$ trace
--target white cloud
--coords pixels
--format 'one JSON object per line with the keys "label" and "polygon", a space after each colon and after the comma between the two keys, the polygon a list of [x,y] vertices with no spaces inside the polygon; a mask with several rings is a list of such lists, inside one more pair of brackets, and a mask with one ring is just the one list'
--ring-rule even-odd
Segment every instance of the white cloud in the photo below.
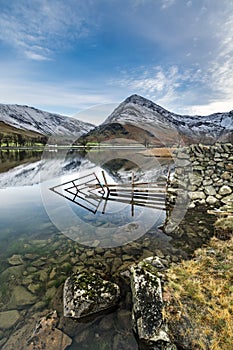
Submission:
{"label": "white cloud", "polygon": [[194,115],[207,115],[219,112],[228,112],[232,110],[233,110],[233,98],[223,101],[209,103],[208,105],[194,105],[188,108],[186,108],[180,109],[181,113],[188,113]]}
{"label": "white cloud", "polygon": [[172,66],[166,69],[160,66],[156,66],[149,69],[143,70],[140,72],[135,71],[130,74],[125,74],[125,78],[117,80],[112,80],[111,85],[118,84],[123,87],[127,86],[132,93],[134,91],[151,98],[156,100],[172,102],[172,100],[176,98],[175,90],[176,91],[185,79],[185,73],[181,74],[179,71],[177,66]]}
{"label": "white cloud", "polygon": [[[1,62],[3,75],[0,70],[1,82],[1,100],[6,102],[31,104],[37,106],[47,106],[58,111],[73,110],[122,99],[133,93],[139,93],[172,110],[179,112],[186,110],[207,113],[215,108],[230,108],[233,88],[233,3],[228,0],[201,0],[197,3],[190,0],[181,1],[169,0],[130,0],[120,7],[121,1],[95,0],[21,0],[13,2],[6,2],[0,17],[0,39],[18,50],[31,60],[42,61],[54,58],[60,49],[73,44],[90,35],[95,35],[93,28],[99,28],[100,35],[96,42],[97,51],[104,47],[104,35],[109,27],[109,35],[121,27],[124,20],[125,35],[121,39],[122,52],[119,52],[119,70],[108,85],[104,85],[108,68],[114,73],[113,59],[108,60],[105,51],[103,59],[107,62],[104,72],[97,71],[98,61],[93,54],[93,62],[84,62],[81,50],[77,54],[77,63],[86,67],[82,73],[82,81],[73,86],[70,82],[63,82],[56,69],[56,78],[61,84],[35,82],[36,80],[46,76],[46,71],[29,72],[34,63],[20,75],[14,70],[14,75],[10,74],[11,68],[5,67],[5,62]],[[127,51],[127,43],[130,51],[132,42],[138,43],[138,49],[135,48],[135,61]],[[130,65],[137,61],[147,66],[134,67]],[[52,81],[55,75],[48,72],[47,78]],[[35,78],[34,82],[26,80],[28,76]],[[111,53],[118,60],[118,52]],[[101,76],[101,82],[97,82],[96,76]],[[125,53],[124,64],[121,56]],[[78,73],[74,71],[74,80]],[[101,18],[95,17],[98,12]],[[112,39],[114,44],[114,34]]]}
{"label": "white cloud", "polygon": [[161,7],[163,9],[165,9],[174,5],[176,1],[177,0],[161,0],[161,4],[162,2]]}
{"label": "white cloud", "polygon": [[[159,41],[160,45],[164,44],[165,49],[169,46],[166,57],[160,60],[158,64],[135,68],[134,70],[130,69],[119,75],[119,79],[111,81],[113,85],[123,88],[128,88],[129,94],[134,93],[138,93],[178,113],[191,113],[206,114],[221,111],[225,111],[233,109],[233,39],[233,3],[228,1],[222,0],[221,4],[216,1],[205,0],[199,10],[195,2],[187,1],[184,5],[183,9],[189,17],[180,23],[187,23],[187,29],[180,32],[184,27],[180,27],[178,32],[174,31],[174,35],[167,39],[166,34],[163,27],[163,36],[164,42]],[[199,15],[199,21],[198,26],[195,22],[195,15]],[[174,39],[175,44],[168,42]],[[177,2],[175,6],[179,6],[181,2]],[[172,21],[171,25],[173,29],[174,24]],[[160,32],[158,31],[156,39]]]}
{"label": "white cloud", "polygon": [[69,0],[65,2],[58,0],[48,1],[50,0],[36,0],[32,2],[25,0],[21,0],[3,8],[0,19],[0,39],[9,45],[13,46],[25,54],[27,58],[35,60],[42,60],[51,57],[52,51],[60,47],[66,46],[66,38],[69,37],[69,46],[73,40],[78,40],[88,34],[86,23],[87,19],[91,25],[95,25],[88,11],[89,0],[85,1],[85,5],[80,1]]}
{"label": "white cloud", "polygon": [[117,85],[123,88],[128,88],[128,94],[137,93],[150,99],[166,108],[178,113],[199,114],[208,114],[220,111],[228,111],[233,109],[233,100],[232,96],[233,86],[232,58],[228,58],[223,65],[219,63],[218,59],[211,62],[208,69],[198,67],[190,68],[179,67],[175,65],[168,67],[159,66],[143,68],[129,72],[124,72],[121,79],[111,81],[111,85]]}
{"label": "white cloud", "polygon": [[32,51],[25,51],[24,53],[27,58],[38,61],[43,61],[50,60],[50,58],[45,55],[42,55]]}

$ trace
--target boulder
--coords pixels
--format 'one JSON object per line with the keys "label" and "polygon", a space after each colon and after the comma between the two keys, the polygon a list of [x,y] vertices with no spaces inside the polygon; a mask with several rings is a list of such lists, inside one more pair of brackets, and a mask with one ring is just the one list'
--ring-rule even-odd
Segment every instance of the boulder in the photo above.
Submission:
{"label": "boulder", "polygon": [[158,276],[158,271],[164,268],[164,267],[161,261],[158,257],[154,258],[150,257],[145,259],[136,265],[131,266],[131,286],[133,301],[132,318],[133,328],[138,337],[140,342],[144,345],[153,348],[151,349],[166,350],[176,349],[169,339],[167,327],[163,320],[163,304],[161,284],[160,278]]}
{"label": "boulder", "polygon": [[63,300],[64,316],[67,317],[79,318],[100,312],[100,311],[111,308],[117,305],[120,295],[120,290],[118,285],[109,281],[102,279],[98,274],[94,273],[83,272],[74,274],[65,281],[63,293]]}

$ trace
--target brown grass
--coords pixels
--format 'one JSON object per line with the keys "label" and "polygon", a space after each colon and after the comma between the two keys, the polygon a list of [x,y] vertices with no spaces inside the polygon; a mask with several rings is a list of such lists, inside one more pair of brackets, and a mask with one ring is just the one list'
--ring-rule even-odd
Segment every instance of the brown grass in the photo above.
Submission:
{"label": "brown grass", "polygon": [[173,156],[173,152],[177,149],[175,148],[167,148],[163,147],[165,148],[155,148],[149,149],[145,151],[141,152],[144,156],[153,157],[157,157],[172,158]]}
{"label": "brown grass", "polygon": [[19,129],[13,126],[7,124],[1,121],[0,122],[0,133],[4,134],[5,135],[20,134],[25,137],[37,137],[44,136],[41,134],[33,131],[27,130]]}
{"label": "brown grass", "polygon": [[[194,259],[188,261],[184,261],[180,264],[176,266],[172,266],[167,273],[167,277],[168,281],[165,285],[164,289],[165,307],[165,316],[168,323],[172,325],[173,331],[177,328],[181,319],[188,319],[191,325],[183,335],[190,338],[191,349],[228,350],[232,350],[233,338],[233,237],[228,241],[221,241],[216,238],[212,239],[209,246],[196,251]],[[190,329],[193,334],[189,335]],[[175,340],[177,335],[173,334]]]}

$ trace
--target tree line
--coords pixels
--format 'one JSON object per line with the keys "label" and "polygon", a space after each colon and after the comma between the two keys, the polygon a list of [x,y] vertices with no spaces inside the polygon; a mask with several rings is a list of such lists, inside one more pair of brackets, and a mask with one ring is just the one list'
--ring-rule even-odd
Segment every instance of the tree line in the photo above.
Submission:
{"label": "tree line", "polygon": [[0,147],[18,147],[33,146],[37,143],[44,145],[47,143],[47,137],[45,136],[38,136],[34,137],[30,136],[25,136],[19,133],[11,134],[6,134],[0,133]]}

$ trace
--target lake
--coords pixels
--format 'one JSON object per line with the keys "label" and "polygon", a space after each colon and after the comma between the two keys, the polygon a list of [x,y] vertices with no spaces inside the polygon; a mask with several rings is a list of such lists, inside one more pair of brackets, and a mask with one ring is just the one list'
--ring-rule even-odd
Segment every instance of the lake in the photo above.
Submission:
{"label": "lake", "polygon": [[[165,204],[165,190],[167,173],[173,169],[173,160],[164,158],[148,157],[141,153],[141,149],[114,149],[106,150],[97,149],[89,152],[66,149],[42,151],[29,150],[1,151],[0,176],[0,318],[0,345],[4,344],[10,339],[17,340],[16,330],[23,329],[27,335],[27,327],[34,325],[40,316],[55,308],[60,316],[59,327],[72,337],[73,342],[69,349],[133,349],[137,349],[137,343],[131,328],[131,296],[129,280],[125,273],[130,265],[152,255],[156,254],[169,263],[190,256],[195,248],[206,242],[213,233],[211,216],[207,217],[203,210],[184,210],[179,225],[174,232],[165,233],[161,226],[172,214]],[[65,280],[71,273],[81,271],[98,272],[103,278],[119,283],[122,296],[118,308],[108,313],[83,321],[75,322],[62,318],[62,287]]]}

